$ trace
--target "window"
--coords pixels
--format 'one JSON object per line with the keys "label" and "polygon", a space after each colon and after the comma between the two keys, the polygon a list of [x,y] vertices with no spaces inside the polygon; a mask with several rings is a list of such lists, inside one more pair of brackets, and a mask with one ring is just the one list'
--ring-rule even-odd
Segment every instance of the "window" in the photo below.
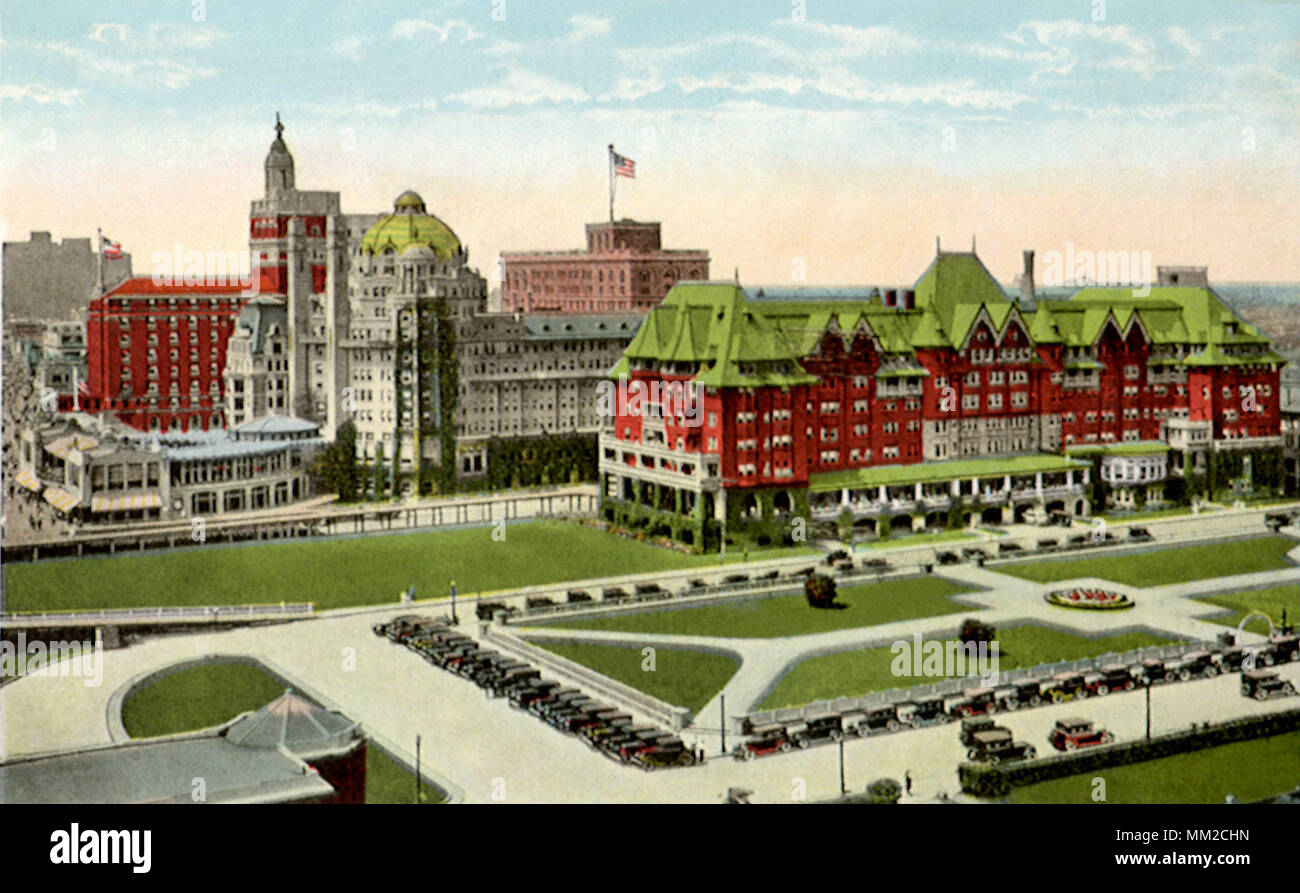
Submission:
{"label": "window", "polygon": [[1003,405],[1003,398],[1001,393],[992,393],[988,395],[988,409],[1001,409]]}
{"label": "window", "polygon": [[963,410],[978,410],[980,406],[980,399],[978,394],[965,394],[962,399],[962,406]]}

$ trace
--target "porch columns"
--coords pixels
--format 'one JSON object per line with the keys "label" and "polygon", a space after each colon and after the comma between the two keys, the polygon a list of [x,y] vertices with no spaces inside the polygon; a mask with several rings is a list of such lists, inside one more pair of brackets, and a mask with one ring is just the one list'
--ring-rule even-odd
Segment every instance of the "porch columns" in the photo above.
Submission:
{"label": "porch columns", "polygon": [[915,500],[919,502],[922,498],[922,483],[918,481],[915,484],[914,492],[915,494]]}
{"label": "porch columns", "polygon": [[1043,476],[1041,471],[1035,473],[1035,489],[1037,494],[1041,499],[1043,488]]}

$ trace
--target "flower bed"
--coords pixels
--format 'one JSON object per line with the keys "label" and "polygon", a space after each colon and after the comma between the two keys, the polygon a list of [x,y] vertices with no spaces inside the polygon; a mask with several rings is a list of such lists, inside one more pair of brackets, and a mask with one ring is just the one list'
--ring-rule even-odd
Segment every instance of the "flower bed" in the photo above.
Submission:
{"label": "flower bed", "polygon": [[1133,607],[1135,603],[1127,595],[1113,591],[1088,587],[1076,587],[1071,589],[1055,590],[1048,593],[1045,597],[1050,604],[1070,608],[1097,610],[1113,610]]}

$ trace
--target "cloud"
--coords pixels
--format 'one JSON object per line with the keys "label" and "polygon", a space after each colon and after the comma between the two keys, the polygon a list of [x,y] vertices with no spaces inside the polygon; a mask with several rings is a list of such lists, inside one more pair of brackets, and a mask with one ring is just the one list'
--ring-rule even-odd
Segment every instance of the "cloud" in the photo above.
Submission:
{"label": "cloud", "polygon": [[462,35],[458,43],[466,43],[480,38],[484,35],[477,31],[466,21],[459,19],[449,20],[441,25],[426,19],[414,18],[397,21],[390,32],[390,38],[398,40],[408,40],[417,38],[431,32],[437,35],[439,43],[447,43],[453,32],[459,31]]}
{"label": "cloud", "polygon": [[530,106],[540,103],[583,103],[590,100],[589,94],[579,86],[566,82],[517,66],[512,66],[499,84],[471,88],[446,97],[447,101],[460,103],[476,109],[501,109],[517,105]]}
{"label": "cloud", "polygon": [[1023,23],[1005,38],[1023,46],[1031,46],[1030,39],[1053,52],[1053,59],[1069,58],[1068,64],[1056,64],[1040,73],[1068,74],[1076,65],[1097,69],[1112,69],[1128,71],[1147,77],[1158,71],[1169,70],[1172,66],[1160,63],[1153,41],[1137,34],[1126,25],[1103,25],[1067,20],[1054,21],[1033,21]]}
{"label": "cloud", "polygon": [[569,22],[573,29],[568,39],[570,43],[578,43],[594,37],[606,35],[611,32],[611,20],[588,15],[576,14],[570,17]]}
{"label": "cloud", "polygon": [[66,106],[70,106],[80,102],[82,91],[78,89],[65,89],[53,88],[34,83],[23,85],[0,85],[0,100],[8,100],[17,102],[30,101],[40,104],[54,103]]}
{"label": "cloud", "polygon": [[819,50],[817,55],[823,58],[845,59],[887,55],[901,51],[906,52],[918,50],[926,45],[921,39],[891,26],[872,26],[864,28],[846,25],[804,21],[779,20],[774,24],[792,28],[821,37],[829,38],[837,44],[836,48]]}
{"label": "cloud", "polygon": [[35,44],[36,49],[62,56],[80,65],[84,70],[141,85],[153,86],[158,85],[176,89],[186,86],[195,79],[215,76],[215,69],[190,65],[173,59],[152,57],[142,60],[135,60],[115,55],[110,57],[97,55],[84,48],[58,41]]}
{"label": "cloud", "polygon": [[112,35],[125,44],[127,37],[127,25],[120,23],[96,23],[91,26],[91,31],[88,38],[103,43],[107,42],[107,35]]}
{"label": "cloud", "polygon": [[354,61],[360,61],[365,50],[374,43],[374,38],[352,35],[336,41],[331,45],[331,52],[335,55],[350,59]]}
{"label": "cloud", "polygon": [[1167,33],[1171,42],[1185,50],[1189,55],[1198,56],[1202,54],[1202,47],[1185,29],[1178,27],[1168,27]]}

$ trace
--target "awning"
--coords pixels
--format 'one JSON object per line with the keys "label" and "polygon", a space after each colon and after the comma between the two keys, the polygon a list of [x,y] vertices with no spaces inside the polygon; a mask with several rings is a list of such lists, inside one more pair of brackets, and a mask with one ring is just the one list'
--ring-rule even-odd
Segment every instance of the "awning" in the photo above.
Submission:
{"label": "awning", "polygon": [[64,490],[53,486],[46,489],[42,497],[58,510],[64,512],[68,512],[78,505],[78,499]]}
{"label": "awning", "polygon": [[15,476],[15,480],[18,484],[35,493],[40,493],[44,486],[29,469],[21,469]]}
{"label": "awning", "polygon": [[158,493],[145,493],[114,496],[93,496],[91,502],[91,512],[103,512],[126,511],[156,508],[161,506],[161,499]]}
{"label": "awning", "polygon": [[68,454],[72,450],[85,451],[96,447],[100,444],[97,439],[83,434],[68,434],[45,445],[45,450],[51,454],[61,459],[66,459]]}

